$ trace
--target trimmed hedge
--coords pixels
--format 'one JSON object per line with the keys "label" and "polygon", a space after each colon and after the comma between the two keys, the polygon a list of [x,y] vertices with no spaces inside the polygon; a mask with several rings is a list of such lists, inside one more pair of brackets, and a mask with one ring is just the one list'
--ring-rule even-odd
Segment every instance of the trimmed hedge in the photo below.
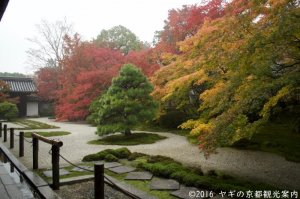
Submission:
{"label": "trimmed hedge", "polygon": [[109,161],[118,161],[118,159],[128,158],[131,154],[131,153],[127,148],[123,147],[124,148],[119,148],[114,150],[112,149],[107,149],[99,152],[95,154],[91,154],[86,156],[81,160],[85,162],[94,161],[104,160]]}
{"label": "trimmed hedge", "polygon": [[18,114],[18,109],[16,105],[12,103],[8,102],[3,102],[1,103],[0,104],[0,119],[10,120],[13,119],[17,118]]}

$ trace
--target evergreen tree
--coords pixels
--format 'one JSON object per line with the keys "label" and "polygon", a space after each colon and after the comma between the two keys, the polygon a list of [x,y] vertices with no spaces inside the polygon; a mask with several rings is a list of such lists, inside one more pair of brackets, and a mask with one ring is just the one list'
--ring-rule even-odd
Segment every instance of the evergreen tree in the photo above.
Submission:
{"label": "evergreen tree", "polygon": [[155,114],[157,107],[157,103],[155,103],[150,94],[153,90],[153,86],[151,84],[138,68],[133,65],[129,64],[125,64],[121,69],[118,77],[116,77],[112,80],[112,84],[109,88],[106,93],[103,94],[97,102],[93,103],[92,112],[96,113],[98,117],[97,117],[96,121],[98,125],[98,134],[101,135],[113,133],[120,131],[127,135],[127,136],[131,134],[131,129],[139,123],[144,122],[153,118]]}

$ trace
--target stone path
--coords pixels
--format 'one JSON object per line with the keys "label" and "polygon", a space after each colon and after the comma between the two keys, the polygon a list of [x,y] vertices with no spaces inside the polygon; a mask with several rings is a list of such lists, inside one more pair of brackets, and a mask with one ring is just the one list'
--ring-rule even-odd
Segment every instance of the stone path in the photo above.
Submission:
{"label": "stone path", "polygon": [[119,166],[117,167],[116,167],[111,168],[107,169],[117,174],[119,174],[128,173],[133,171],[136,170],[135,168],[126,166]]}
{"label": "stone path", "polygon": [[26,187],[22,184],[18,182],[18,184],[15,180],[9,173],[7,169],[8,168],[5,168],[4,164],[0,162],[0,198],[3,199],[21,198],[24,199],[32,199],[34,198],[33,194],[28,190],[30,189]]}
{"label": "stone path", "polygon": [[[190,144],[185,137],[169,133],[156,133],[168,137],[168,138],[157,142],[153,144],[144,145],[128,146],[127,148],[133,152],[139,152],[151,155],[161,155],[170,157],[189,166],[199,167],[205,172],[212,170],[218,170],[231,175],[243,178],[247,180],[254,180],[258,182],[266,182],[285,189],[293,189],[300,190],[300,163],[296,163],[287,161],[282,157],[274,154],[244,150],[240,150],[229,148],[221,148],[217,150],[218,154],[212,154],[207,160],[199,150],[198,147]],[[91,140],[99,139],[99,136],[95,134],[96,128],[83,123],[59,122],[45,118],[37,118],[32,120],[43,122],[60,127],[59,130],[72,132],[69,135],[58,137],[64,144],[60,151],[62,155],[74,163],[79,163],[84,156],[93,153],[109,148],[115,149],[121,147],[116,145],[90,145],[86,143]],[[49,154],[50,146],[40,141],[39,150],[39,164],[41,168],[51,168],[51,157]],[[31,144],[25,143],[25,157],[21,158],[21,161],[30,168],[32,168],[32,151]],[[17,145],[13,150],[17,157],[18,152]],[[61,159],[62,166],[69,164]],[[56,131],[59,129],[54,129],[46,131]],[[18,138],[16,136],[15,144]],[[10,144],[6,143],[7,147]]]}
{"label": "stone path", "polygon": [[153,176],[153,174],[149,172],[130,172],[130,174],[129,172],[125,178],[125,180],[151,180]]}
{"label": "stone path", "polygon": [[151,181],[150,188],[150,190],[178,190],[180,188],[180,184],[176,181],[172,179],[164,179],[155,177],[155,179],[154,177]]}

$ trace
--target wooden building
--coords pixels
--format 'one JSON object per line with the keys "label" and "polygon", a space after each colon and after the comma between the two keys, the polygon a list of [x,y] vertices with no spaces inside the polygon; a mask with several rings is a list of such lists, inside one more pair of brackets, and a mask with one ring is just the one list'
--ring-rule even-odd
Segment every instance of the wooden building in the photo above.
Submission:
{"label": "wooden building", "polygon": [[9,87],[10,88],[10,92],[9,93],[10,97],[18,97],[19,99],[19,103],[17,104],[19,111],[19,116],[22,117],[26,117],[24,116],[31,117],[35,117],[39,115],[39,104],[37,94],[37,89],[35,84],[33,78],[15,77],[0,77],[0,80],[4,81]]}

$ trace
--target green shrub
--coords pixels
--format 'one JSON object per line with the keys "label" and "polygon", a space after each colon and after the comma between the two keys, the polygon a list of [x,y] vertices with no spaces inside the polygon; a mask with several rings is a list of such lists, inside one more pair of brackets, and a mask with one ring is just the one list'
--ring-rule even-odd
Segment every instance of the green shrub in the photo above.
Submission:
{"label": "green shrub", "polygon": [[118,161],[118,158],[115,156],[111,154],[107,154],[104,158],[105,161],[110,162],[114,162]]}
{"label": "green shrub", "polygon": [[84,162],[95,161],[99,160],[99,158],[98,154],[89,154],[91,155],[87,155],[81,160]]}
{"label": "green shrub", "polygon": [[[86,162],[89,161],[95,161],[104,160],[109,161],[109,159],[114,159],[111,161],[117,161],[119,157],[120,158],[128,158],[131,154],[131,153],[127,148],[123,147],[124,148],[114,149],[116,150],[111,149],[107,149],[99,152],[95,154],[91,154],[84,157],[82,161]],[[108,156],[110,157],[107,157]]]}
{"label": "green shrub", "polygon": [[193,168],[188,167],[187,169],[194,173],[203,176],[201,175],[205,175],[204,174],[201,168],[197,167],[191,167]]}
{"label": "green shrub", "polygon": [[198,180],[201,179],[202,176],[196,175],[198,174],[190,173],[186,173],[188,174],[184,175],[182,180],[183,184],[185,184],[187,186],[194,186],[196,185]]}
{"label": "green shrub", "polygon": [[[148,163],[153,163],[164,162],[168,163],[169,162],[176,162],[171,158],[159,155],[155,155],[157,156],[149,156],[149,158],[147,160]],[[180,164],[179,162],[178,164]]]}
{"label": "green shrub", "polygon": [[131,154],[131,153],[126,147],[123,147],[121,148],[116,149],[110,153],[112,154],[118,158],[122,159],[123,158],[128,158]]}
{"label": "green shrub", "polygon": [[146,154],[136,152],[132,152],[134,153],[131,153],[127,159],[130,161],[136,160],[138,158],[146,156]]}
{"label": "green shrub", "polygon": [[182,170],[182,166],[176,163],[171,163],[167,164],[165,163],[160,162],[162,163],[146,163],[137,165],[139,166],[139,167],[149,171],[155,175],[158,176],[166,177],[170,177],[172,173],[175,173],[177,171]]}
{"label": "green shrub", "polygon": [[18,109],[16,105],[8,102],[2,102],[4,103],[0,103],[0,119],[10,120],[16,118],[17,118],[18,114]]}
{"label": "green shrub", "polygon": [[209,176],[214,176],[214,177],[218,176],[215,170],[209,170],[206,175]]}
{"label": "green shrub", "polygon": [[180,182],[182,182],[184,177],[184,176],[188,175],[188,172],[181,170],[179,171],[177,171],[171,174],[170,176],[171,178],[176,180]]}

